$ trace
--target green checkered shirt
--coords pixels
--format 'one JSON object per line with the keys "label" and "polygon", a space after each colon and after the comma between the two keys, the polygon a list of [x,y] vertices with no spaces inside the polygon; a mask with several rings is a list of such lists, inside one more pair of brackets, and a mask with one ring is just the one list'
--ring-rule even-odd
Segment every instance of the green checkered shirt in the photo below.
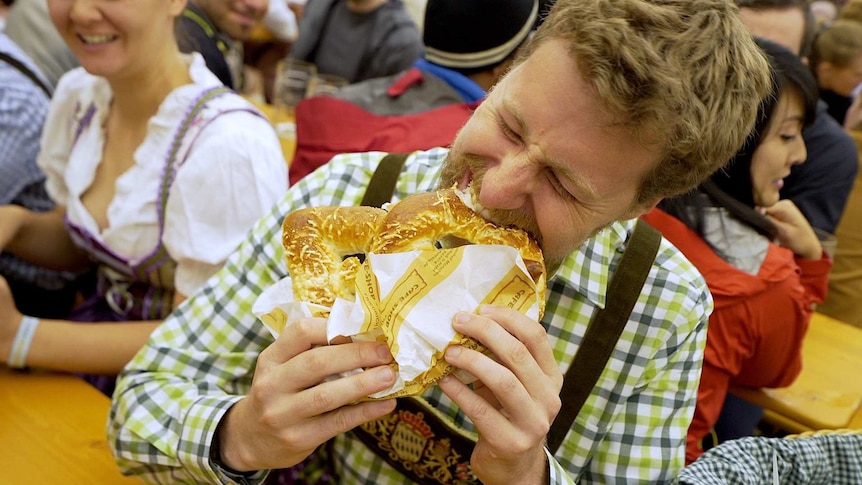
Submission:
{"label": "green checkered shirt", "polygon": [[[128,473],[140,475],[155,483],[228,483],[231,478],[210,460],[211,444],[218,424],[229,407],[249,391],[256,357],[273,339],[250,310],[260,291],[287,275],[281,247],[281,222],[285,214],[304,206],[357,205],[383,153],[343,154],[292,187],[282,201],[254,227],[246,241],[202,290],[182,304],[155,333],[121,375],[110,412],[109,435],[118,463]],[[664,240],[638,301],[605,370],[550,464],[551,483],[624,483],[669,481],[684,464],[684,438],[693,413],[706,335],[706,323],[713,304],[703,278],[677,250]],[[565,371],[575,355],[593,313],[604,305],[609,273],[615,268],[634,225],[633,221],[612,224],[573,252],[550,281],[544,322],[561,370]],[[343,434],[334,440],[331,468],[343,483],[402,484],[406,480],[351,434]],[[445,148],[410,155],[392,200],[436,188]],[[473,432],[473,425],[436,386],[425,394],[425,398],[456,423]],[[266,475],[262,471],[244,482],[257,483]]]}
{"label": "green checkered shirt", "polygon": [[795,438],[746,437],[725,442],[711,449],[682,471],[673,483],[677,485],[715,485],[764,484],[799,485],[857,485],[862,483],[862,431],[857,430],[850,434],[838,432]]}

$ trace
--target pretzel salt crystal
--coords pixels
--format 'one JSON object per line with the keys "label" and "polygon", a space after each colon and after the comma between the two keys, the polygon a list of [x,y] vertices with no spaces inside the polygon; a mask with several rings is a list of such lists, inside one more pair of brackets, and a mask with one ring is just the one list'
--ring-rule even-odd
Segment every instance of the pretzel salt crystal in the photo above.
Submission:
{"label": "pretzel salt crystal", "polygon": [[316,207],[297,210],[289,214],[283,222],[283,243],[288,270],[291,275],[295,299],[329,307],[333,305],[337,296],[353,301],[355,276],[360,264],[359,259],[351,255],[366,254],[371,238],[377,233],[379,224],[387,213],[382,209],[370,207]]}

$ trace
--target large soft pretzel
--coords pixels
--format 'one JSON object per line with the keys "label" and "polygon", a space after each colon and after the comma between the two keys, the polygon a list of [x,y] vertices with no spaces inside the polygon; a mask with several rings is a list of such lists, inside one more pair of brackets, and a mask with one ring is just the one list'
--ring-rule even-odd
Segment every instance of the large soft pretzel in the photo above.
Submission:
{"label": "large soft pretzel", "polygon": [[288,270],[291,274],[295,297],[299,300],[331,307],[337,297],[353,300],[356,271],[361,263],[353,255],[369,253],[392,253],[416,250],[435,250],[437,242],[451,236],[472,244],[503,244],[518,249],[539,291],[540,316],[544,308],[545,270],[541,251],[536,242],[525,232],[519,229],[499,227],[487,221],[464,204],[454,189],[445,189],[439,191],[412,195],[389,207],[387,212],[381,209],[366,207],[320,207],[300,209],[289,214],[283,222],[283,243]]}
{"label": "large soft pretzel", "polygon": [[358,207],[318,207],[301,209],[288,214],[283,223],[283,243],[288,270],[291,275],[294,294],[298,301],[303,301],[331,307],[337,297],[352,300],[354,295],[354,283],[357,270],[361,263],[355,255],[367,253],[371,238],[377,233],[379,223],[387,213],[380,208]]}
{"label": "large soft pretzel", "polygon": [[[301,209],[288,215],[283,222],[283,242],[288,269],[292,278],[294,293],[297,300],[332,307],[337,297],[355,300],[355,279],[361,262],[353,255],[371,253],[392,253],[416,250],[435,250],[438,242],[450,242],[450,236],[471,244],[500,244],[514,247],[519,250],[528,270],[536,284],[540,319],[544,309],[546,275],[542,254],[536,242],[524,231],[512,228],[502,228],[488,222],[464,203],[453,188],[435,192],[412,195],[384,210],[365,207],[322,207]],[[433,367],[387,397],[415,394],[433,384],[439,378],[452,372],[454,368],[441,358]],[[485,350],[477,341],[462,336],[462,344],[479,351]]]}
{"label": "large soft pretzel", "polygon": [[437,191],[412,195],[391,207],[388,213],[379,225],[377,236],[371,239],[370,252],[377,253],[391,253],[418,250],[434,250],[438,242],[454,237],[470,244],[494,244],[511,246],[518,249],[539,291],[540,316],[543,312],[546,282],[544,261],[541,250],[536,242],[525,231],[515,228],[500,227],[489,222],[465,204],[454,189],[445,189]]}

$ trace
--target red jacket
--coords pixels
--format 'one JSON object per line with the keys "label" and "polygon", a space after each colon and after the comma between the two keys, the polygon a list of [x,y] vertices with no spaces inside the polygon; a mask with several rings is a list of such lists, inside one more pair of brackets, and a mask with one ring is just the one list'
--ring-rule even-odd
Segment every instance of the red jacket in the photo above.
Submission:
{"label": "red jacket", "polygon": [[817,261],[798,259],[790,250],[771,243],[757,276],[737,269],[719,257],[701,237],[677,219],[658,209],[643,216],[686,256],[703,275],[714,299],[715,308],[709,320],[704,362],[694,417],[687,436],[687,462],[693,461],[702,453],[699,444],[717,421],[728,390],[731,386],[756,387],[785,387],[793,382],[801,370],[801,347],[815,303],[821,303],[825,298],[832,261],[825,254]]}

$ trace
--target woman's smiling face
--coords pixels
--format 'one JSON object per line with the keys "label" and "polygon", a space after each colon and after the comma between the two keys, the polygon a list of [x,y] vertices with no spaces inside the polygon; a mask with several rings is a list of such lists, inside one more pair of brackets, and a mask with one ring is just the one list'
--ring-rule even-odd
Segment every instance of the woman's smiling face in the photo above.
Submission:
{"label": "woman's smiling face", "polygon": [[175,18],[181,13],[185,6],[185,0],[48,0],[49,14],[58,31],[84,68],[90,73],[108,78],[117,77],[129,77],[139,75],[168,50],[175,49],[176,42],[173,32]]}
{"label": "woman's smiling face", "polygon": [[768,127],[768,130],[755,150],[751,163],[751,175],[754,201],[757,206],[766,207],[774,205],[780,198],[779,193],[784,184],[784,180],[790,173],[791,167],[804,162],[807,156],[805,144],[801,134],[805,112],[801,95],[796,88],[787,88],[781,93]]}

